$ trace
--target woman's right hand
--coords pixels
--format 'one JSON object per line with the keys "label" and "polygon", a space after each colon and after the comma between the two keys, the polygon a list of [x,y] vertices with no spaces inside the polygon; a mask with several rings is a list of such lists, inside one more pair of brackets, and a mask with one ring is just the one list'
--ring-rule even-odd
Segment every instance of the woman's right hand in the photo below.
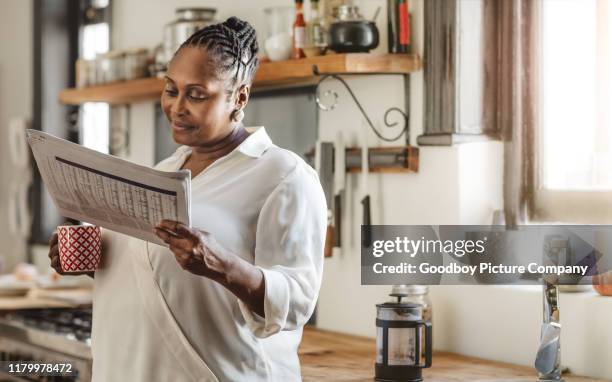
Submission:
{"label": "woman's right hand", "polygon": [[87,275],[93,278],[94,276],[94,272],[64,272],[61,267],[59,251],[58,242],[58,234],[54,232],[49,241],[50,248],[48,256],[50,260],[50,265],[58,274],[63,275],[74,275],[72,276],[81,275]]}

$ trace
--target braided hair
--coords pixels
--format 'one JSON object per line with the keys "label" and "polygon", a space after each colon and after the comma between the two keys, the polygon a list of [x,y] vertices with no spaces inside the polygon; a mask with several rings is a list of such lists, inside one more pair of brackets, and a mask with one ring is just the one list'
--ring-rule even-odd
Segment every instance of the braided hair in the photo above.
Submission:
{"label": "braided hair", "polygon": [[247,22],[234,17],[230,17],[225,22],[204,27],[193,34],[180,46],[176,53],[185,47],[198,47],[206,49],[218,70],[218,75],[229,73],[233,74],[232,85],[239,84],[251,84],[259,63],[257,56],[259,50],[256,33],[255,29]]}

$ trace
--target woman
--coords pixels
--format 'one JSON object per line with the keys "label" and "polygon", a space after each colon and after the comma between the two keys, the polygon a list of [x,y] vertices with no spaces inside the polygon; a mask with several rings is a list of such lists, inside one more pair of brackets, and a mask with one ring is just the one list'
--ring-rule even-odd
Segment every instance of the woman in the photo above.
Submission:
{"label": "woman", "polygon": [[[250,88],[258,63],[258,47],[255,31],[248,23],[233,17],[223,23],[203,28],[184,42],[170,62],[161,99],[162,107],[171,125],[173,139],[181,145],[173,155],[155,167],[162,170],[190,169],[192,176],[192,228],[173,221],[162,221],[153,230],[168,248],[105,230],[103,234],[103,266],[95,272],[92,341],[94,381],[290,381],[301,380],[297,350],[304,325],[313,311],[321,281],[326,218],[325,198],[315,172],[298,156],[273,144],[263,128],[245,129],[240,122],[249,98]],[[55,235],[49,255],[53,267],[61,273]]]}

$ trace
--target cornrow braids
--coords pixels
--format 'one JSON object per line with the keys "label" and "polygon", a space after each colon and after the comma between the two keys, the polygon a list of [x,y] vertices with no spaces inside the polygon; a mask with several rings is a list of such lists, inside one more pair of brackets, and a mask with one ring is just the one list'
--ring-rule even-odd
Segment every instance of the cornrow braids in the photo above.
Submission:
{"label": "cornrow braids", "polygon": [[225,22],[204,27],[193,34],[180,46],[176,53],[185,47],[192,46],[204,48],[211,53],[220,72],[225,73],[229,72],[233,74],[233,85],[246,83],[251,84],[259,63],[257,56],[259,49],[256,32],[252,25],[247,22],[234,17],[229,17]]}

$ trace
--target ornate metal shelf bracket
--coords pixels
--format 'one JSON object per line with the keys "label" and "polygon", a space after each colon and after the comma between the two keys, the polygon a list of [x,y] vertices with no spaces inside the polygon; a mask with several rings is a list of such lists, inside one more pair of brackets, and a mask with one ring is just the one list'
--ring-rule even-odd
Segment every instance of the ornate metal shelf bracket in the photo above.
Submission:
{"label": "ornate metal shelf bracket", "polygon": [[[409,114],[396,107],[392,107],[386,110],[384,114],[384,122],[386,127],[394,127],[398,125],[398,122],[392,122],[389,118],[391,113],[395,112],[401,115],[404,125],[402,129],[398,135],[393,137],[386,137],[379,131],[375,127],[372,121],[359,101],[351,88],[345,80],[337,74],[332,73],[322,74],[320,73],[317,65],[313,65],[312,70],[313,74],[321,77],[316,86],[315,93],[315,100],[319,109],[323,111],[332,111],[338,104],[338,93],[332,90],[325,90],[322,95],[320,87],[322,83],[329,79],[333,79],[338,81],[344,86],[355,103],[368,124],[379,139],[388,142],[393,142],[398,140],[405,134],[406,144],[409,144],[410,135],[409,124]],[[329,98],[333,97],[333,103],[325,105],[322,101],[323,98]]]}

